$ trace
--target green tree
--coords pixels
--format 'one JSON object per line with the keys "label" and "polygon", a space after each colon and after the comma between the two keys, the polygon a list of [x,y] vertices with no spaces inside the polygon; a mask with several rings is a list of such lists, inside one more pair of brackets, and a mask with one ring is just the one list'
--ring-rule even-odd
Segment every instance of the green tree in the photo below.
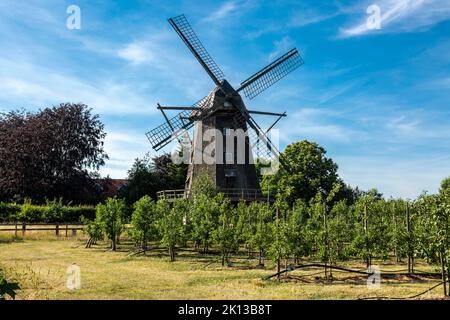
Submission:
{"label": "green tree", "polygon": [[218,205],[218,223],[217,227],[213,232],[213,238],[217,244],[221,252],[222,257],[221,262],[222,266],[224,266],[225,262],[230,263],[229,258],[229,254],[235,252],[239,249],[239,237],[237,233],[238,229],[236,228],[238,219],[236,212],[231,205],[230,200],[219,193],[216,197],[216,201]]}
{"label": "green tree", "polygon": [[204,169],[200,171],[200,172],[194,179],[192,183],[192,197],[196,198],[197,197],[205,196],[210,198],[214,197],[217,193],[217,190],[214,182],[209,175],[206,169]]}
{"label": "green tree", "polygon": [[288,245],[288,254],[293,256],[295,263],[298,263],[299,259],[304,256],[311,254],[312,248],[312,240],[311,242],[313,232],[308,228],[308,224],[310,219],[309,208],[303,200],[300,199],[295,202],[293,209],[289,213],[287,217],[286,234]]}
{"label": "green tree", "polygon": [[389,227],[392,222],[391,214],[391,210],[385,200],[380,197],[379,193],[375,190],[371,190],[359,199],[355,205],[356,214],[355,227],[354,225],[355,235],[352,242],[354,253],[364,259],[368,267],[371,265],[372,257],[377,256],[387,260],[389,255],[392,241],[390,237]]}
{"label": "green tree", "polygon": [[287,224],[285,220],[277,218],[275,221],[269,224],[269,227],[271,231],[271,242],[268,248],[267,254],[271,258],[273,262],[277,264],[278,280],[280,277],[281,259],[286,258],[289,252],[289,247],[287,235]]}
{"label": "green tree", "polygon": [[175,199],[173,202],[171,208],[166,200],[158,200],[158,210],[161,217],[160,223],[161,235],[162,235],[161,244],[167,246],[171,262],[175,261],[176,255],[176,245],[185,243],[186,233],[185,218],[189,209],[187,203],[184,199]]}
{"label": "green tree", "polygon": [[212,233],[216,228],[218,223],[218,219],[219,211],[218,204],[215,197],[211,198],[208,195],[200,194],[195,197],[192,202],[192,208],[191,212],[190,221],[192,225],[192,231],[191,236],[192,240],[196,243],[196,247],[202,245],[202,251],[207,253],[209,246],[210,242],[212,239]]}
{"label": "green tree", "polygon": [[102,226],[102,229],[107,238],[111,241],[111,250],[116,252],[116,247],[117,239],[120,235],[122,231],[123,225],[123,220],[125,216],[126,212],[126,206],[124,200],[115,197],[113,198],[108,198],[104,204],[98,204],[96,207],[96,218]]}
{"label": "green tree", "polygon": [[[248,252],[248,257],[251,258],[253,249],[252,241],[251,240],[256,231],[256,227],[257,217],[259,207],[256,202],[252,202],[247,205],[245,201],[241,201],[237,204],[236,211],[238,219],[236,229],[236,235],[238,239],[239,243],[244,244]],[[258,208],[255,208],[256,205]]]}
{"label": "green tree", "polygon": [[445,178],[447,179],[442,180],[441,184],[440,193],[442,195],[447,194],[445,193],[449,192],[450,188],[450,177]]}
{"label": "green tree", "polygon": [[272,230],[271,223],[273,220],[273,213],[268,203],[256,202],[252,202],[249,206],[251,216],[255,217],[255,232],[251,236],[249,242],[252,247],[256,248],[259,252],[259,265],[264,265],[263,259],[269,248],[272,238]]}
{"label": "green tree", "polygon": [[[420,230],[418,240],[418,249],[422,256],[426,258],[428,262],[440,264],[442,281],[444,282],[450,279],[450,193],[448,189],[441,189],[439,195],[430,195],[422,194],[417,200],[414,205],[420,217],[416,228]],[[450,288],[444,283],[444,295],[450,294]]]}
{"label": "green tree", "polygon": [[156,157],[152,157],[148,154],[141,158],[137,158],[128,172],[128,184],[121,189],[120,194],[123,198],[125,198],[128,204],[133,204],[145,195],[148,195],[154,199],[157,199],[157,192],[163,190],[180,189],[184,188],[184,183],[186,178],[187,168],[187,164],[177,164],[173,163],[169,154],[164,154]]}
{"label": "green tree", "polygon": [[155,203],[150,196],[144,196],[136,202],[133,206],[134,208],[131,219],[131,235],[140,249],[147,250],[148,241],[152,240],[156,240],[158,235],[158,227],[157,223],[159,218],[159,213],[157,207]]}
{"label": "green tree", "polygon": [[100,221],[98,215],[94,220],[90,220],[85,218],[86,217],[81,217],[81,221],[85,226],[84,231],[89,237],[86,243],[85,248],[89,248],[99,240],[103,239],[103,234],[102,225]]}
{"label": "green tree", "polygon": [[[291,172],[287,171],[282,165],[274,175],[267,175],[263,177],[262,185],[263,191],[272,195],[276,195],[291,206],[297,199],[301,199],[308,203],[320,190],[324,190],[329,193],[335,183],[339,183],[344,186],[337,173],[338,165],[331,159],[326,157],[326,150],[315,143],[304,140],[305,141],[298,142],[288,145],[282,153],[282,157],[291,166]],[[345,188],[342,188],[340,198],[344,197],[344,193]]]}

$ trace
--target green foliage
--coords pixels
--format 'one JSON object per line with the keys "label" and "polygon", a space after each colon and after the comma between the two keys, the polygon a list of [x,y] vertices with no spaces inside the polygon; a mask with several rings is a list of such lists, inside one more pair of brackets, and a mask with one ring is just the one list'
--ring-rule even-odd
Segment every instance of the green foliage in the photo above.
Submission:
{"label": "green foliage", "polygon": [[0,202],[0,222],[13,222],[18,220],[18,216],[21,210],[21,205],[13,203],[8,203]]}
{"label": "green foliage", "polygon": [[[326,152],[325,149],[314,143],[305,140],[288,145],[282,154],[283,158],[292,167],[292,172],[288,172],[282,165],[274,175],[267,175],[263,177],[262,186],[264,192],[274,195],[291,205],[298,199],[303,199],[307,204],[320,190],[324,190],[329,193],[335,183],[343,184],[337,174],[337,166],[332,159],[325,157]],[[346,196],[350,197],[347,192],[346,188],[342,188],[340,196],[335,200],[339,200]]]}
{"label": "green foliage", "polygon": [[63,217],[64,217],[68,216],[66,212],[67,208],[63,203],[63,199],[59,198],[58,200],[55,199],[51,201],[47,200],[46,203],[46,210],[43,218],[44,222],[58,221],[62,221]]}
{"label": "green foliage", "polygon": [[161,217],[160,224],[160,231],[162,236],[161,243],[167,247],[169,252],[170,260],[175,261],[176,254],[175,249],[177,244],[184,244],[186,237],[185,218],[188,212],[188,203],[181,199],[177,199],[172,203],[172,207],[170,207],[166,200],[158,200],[158,210]]}
{"label": "green foliage", "polygon": [[116,246],[117,238],[121,234],[123,227],[124,219],[126,212],[126,206],[124,200],[115,197],[113,198],[108,198],[104,204],[98,204],[96,207],[96,219],[101,226],[104,233],[109,240],[111,240],[111,248],[114,252],[116,250]]}
{"label": "green foliage", "polygon": [[215,242],[218,246],[221,252],[222,256],[222,266],[224,266],[225,262],[229,263],[229,254],[238,250],[239,246],[239,236],[237,227],[238,217],[235,210],[232,207],[230,201],[221,194],[218,194],[215,200],[218,204],[218,223],[217,227],[213,232],[213,238]]}
{"label": "green foliage", "polygon": [[132,237],[136,243],[141,249],[146,250],[147,246],[149,240],[156,240],[158,237],[158,226],[157,224],[160,214],[157,209],[156,203],[148,196],[144,196],[136,202],[133,206],[134,210],[131,219],[131,225],[132,227],[130,231]]}
{"label": "green foliage", "polygon": [[208,173],[205,168],[197,175],[192,184],[192,190],[191,190],[193,198],[203,196],[210,197],[214,197],[217,193],[216,187],[214,182],[208,174]]}
{"label": "green foliage", "polygon": [[95,244],[97,240],[102,240],[104,235],[103,234],[102,225],[99,219],[90,220],[84,217],[80,217],[83,224],[85,224],[84,232],[89,236],[89,238],[86,244],[86,248],[90,248],[92,244]]}
{"label": "green foliage", "polygon": [[288,229],[286,221],[283,219],[279,219],[274,222],[269,224],[269,227],[271,231],[272,237],[270,245],[267,253],[274,263],[279,263],[280,260],[287,257],[289,250],[288,239],[287,237]]}
{"label": "green foliage", "polygon": [[312,251],[312,243],[314,231],[309,229],[309,209],[305,202],[301,200],[297,200],[292,211],[288,213],[286,220],[286,226],[285,228],[287,240],[287,246],[288,254],[293,256],[296,261],[304,256],[310,255]]}
{"label": "green foliage", "polygon": [[212,198],[204,194],[198,194],[192,201],[192,208],[190,211],[190,216],[189,220],[192,225],[191,233],[192,239],[196,244],[197,246],[202,245],[204,253],[208,250],[209,244],[211,240],[213,230],[217,227],[218,219],[218,205],[216,201],[216,198]]}
{"label": "green foliage", "polygon": [[47,201],[47,205],[36,205],[32,203],[30,199],[25,199],[23,204],[0,203],[0,222],[21,222],[34,223],[45,222],[49,223],[62,222],[79,222],[82,216],[91,219],[95,218],[95,207],[86,205],[76,205],[78,206],[63,205],[62,199]]}
{"label": "green foliage", "polygon": [[247,205],[243,200],[237,204],[235,212],[237,216],[236,233],[237,241],[244,244],[247,248],[250,257],[252,256],[253,244],[251,240],[256,231],[256,221],[257,212],[252,208],[252,204]]}
{"label": "green foliage", "polygon": [[273,220],[273,213],[271,207],[267,203],[257,202],[252,202],[249,206],[249,213],[252,218],[255,219],[255,226],[254,233],[251,234],[249,238],[249,243],[252,247],[256,248],[259,252],[259,264],[262,265],[264,256],[267,252],[269,248],[270,244],[272,240],[272,228],[271,223]]}
{"label": "green foliage", "polygon": [[447,194],[447,197],[450,190],[450,177],[445,178],[447,179],[442,180],[441,184],[440,193],[442,195]]}
{"label": "green foliage", "polygon": [[169,154],[165,154],[153,158],[147,154],[143,159],[137,158],[128,172],[128,183],[121,191],[120,196],[124,198],[128,204],[132,204],[147,194],[154,199],[156,199],[156,193],[161,190],[179,189],[184,188],[184,184],[187,171],[187,164],[177,164],[173,163]]}
{"label": "green foliage", "polygon": [[8,295],[11,299],[15,299],[16,294],[16,290],[20,290],[20,286],[16,283],[8,282],[2,275],[1,268],[0,270],[0,300],[6,300],[6,299]]}

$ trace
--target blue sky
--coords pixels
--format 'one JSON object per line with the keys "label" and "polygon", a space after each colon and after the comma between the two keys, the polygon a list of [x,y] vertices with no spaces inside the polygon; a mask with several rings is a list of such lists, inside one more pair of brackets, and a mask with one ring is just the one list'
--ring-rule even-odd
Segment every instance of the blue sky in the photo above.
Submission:
{"label": "blue sky", "polygon": [[[290,142],[305,139],[318,142],[339,165],[339,175],[349,184],[365,189],[375,187],[387,196],[414,198],[424,190],[436,192],[441,180],[450,173],[450,1],[443,0],[299,1],[264,1],[241,0],[219,1],[63,1],[59,0],[33,1],[0,0],[0,111],[21,108],[32,110],[63,102],[83,102],[93,108],[105,124],[107,133],[106,148],[110,159],[100,173],[116,178],[124,177],[134,159],[152,150],[144,133],[163,121],[162,117],[155,107],[157,102],[166,105],[190,105],[213,89],[212,82],[168,24],[167,18],[184,13],[211,55],[223,70],[228,80],[235,86],[275,58],[295,46],[301,51],[305,65],[251,101],[246,100],[248,108],[269,111],[287,111],[288,116],[279,123],[281,150]],[[81,30],[66,29],[67,7],[73,4],[81,8]],[[381,30],[369,30],[366,25],[368,5],[377,4],[381,14]],[[258,118],[265,125],[272,119]]]}

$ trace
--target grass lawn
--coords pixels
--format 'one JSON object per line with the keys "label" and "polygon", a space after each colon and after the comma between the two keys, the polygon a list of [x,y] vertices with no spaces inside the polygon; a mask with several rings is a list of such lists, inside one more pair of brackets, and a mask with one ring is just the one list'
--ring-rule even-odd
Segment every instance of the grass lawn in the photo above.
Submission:
{"label": "grass lawn", "polygon": [[[102,243],[89,249],[84,249],[84,240],[71,238],[36,238],[12,241],[2,236],[0,240],[0,266],[8,279],[18,281],[23,289],[18,292],[17,299],[355,299],[372,296],[405,297],[419,293],[439,282],[439,279],[412,278],[404,276],[393,279],[382,279],[381,288],[376,290],[367,288],[366,277],[342,272],[333,272],[334,280],[330,282],[324,281],[321,269],[298,270],[291,272],[288,278],[283,277],[281,282],[273,280],[261,280],[262,277],[274,273],[275,267],[269,262],[266,270],[253,268],[258,261],[234,257],[232,266],[222,268],[217,256],[186,252],[179,252],[176,262],[169,263],[166,251],[157,251],[144,256],[127,257],[130,246],[119,245],[119,252],[108,252],[107,243]],[[66,269],[75,262],[81,269],[81,289],[77,290],[66,289]],[[405,269],[405,264],[380,263],[381,271]],[[419,297],[425,299],[442,298],[442,286]],[[345,265],[355,269],[364,269],[364,264],[356,261]],[[437,270],[423,264],[418,264],[417,269],[431,271]]]}

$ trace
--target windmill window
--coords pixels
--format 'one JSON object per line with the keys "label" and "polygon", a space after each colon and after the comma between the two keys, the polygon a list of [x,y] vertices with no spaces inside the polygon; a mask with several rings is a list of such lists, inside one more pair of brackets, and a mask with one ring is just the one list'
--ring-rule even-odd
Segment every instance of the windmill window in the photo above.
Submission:
{"label": "windmill window", "polygon": [[225,177],[229,178],[231,177],[235,177],[237,176],[237,172],[236,169],[225,169]]}
{"label": "windmill window", "polygon": [[232,163],[234,159],[233,154],[232,152],[226,152],[225,155],[225,159],[226,163]]}

